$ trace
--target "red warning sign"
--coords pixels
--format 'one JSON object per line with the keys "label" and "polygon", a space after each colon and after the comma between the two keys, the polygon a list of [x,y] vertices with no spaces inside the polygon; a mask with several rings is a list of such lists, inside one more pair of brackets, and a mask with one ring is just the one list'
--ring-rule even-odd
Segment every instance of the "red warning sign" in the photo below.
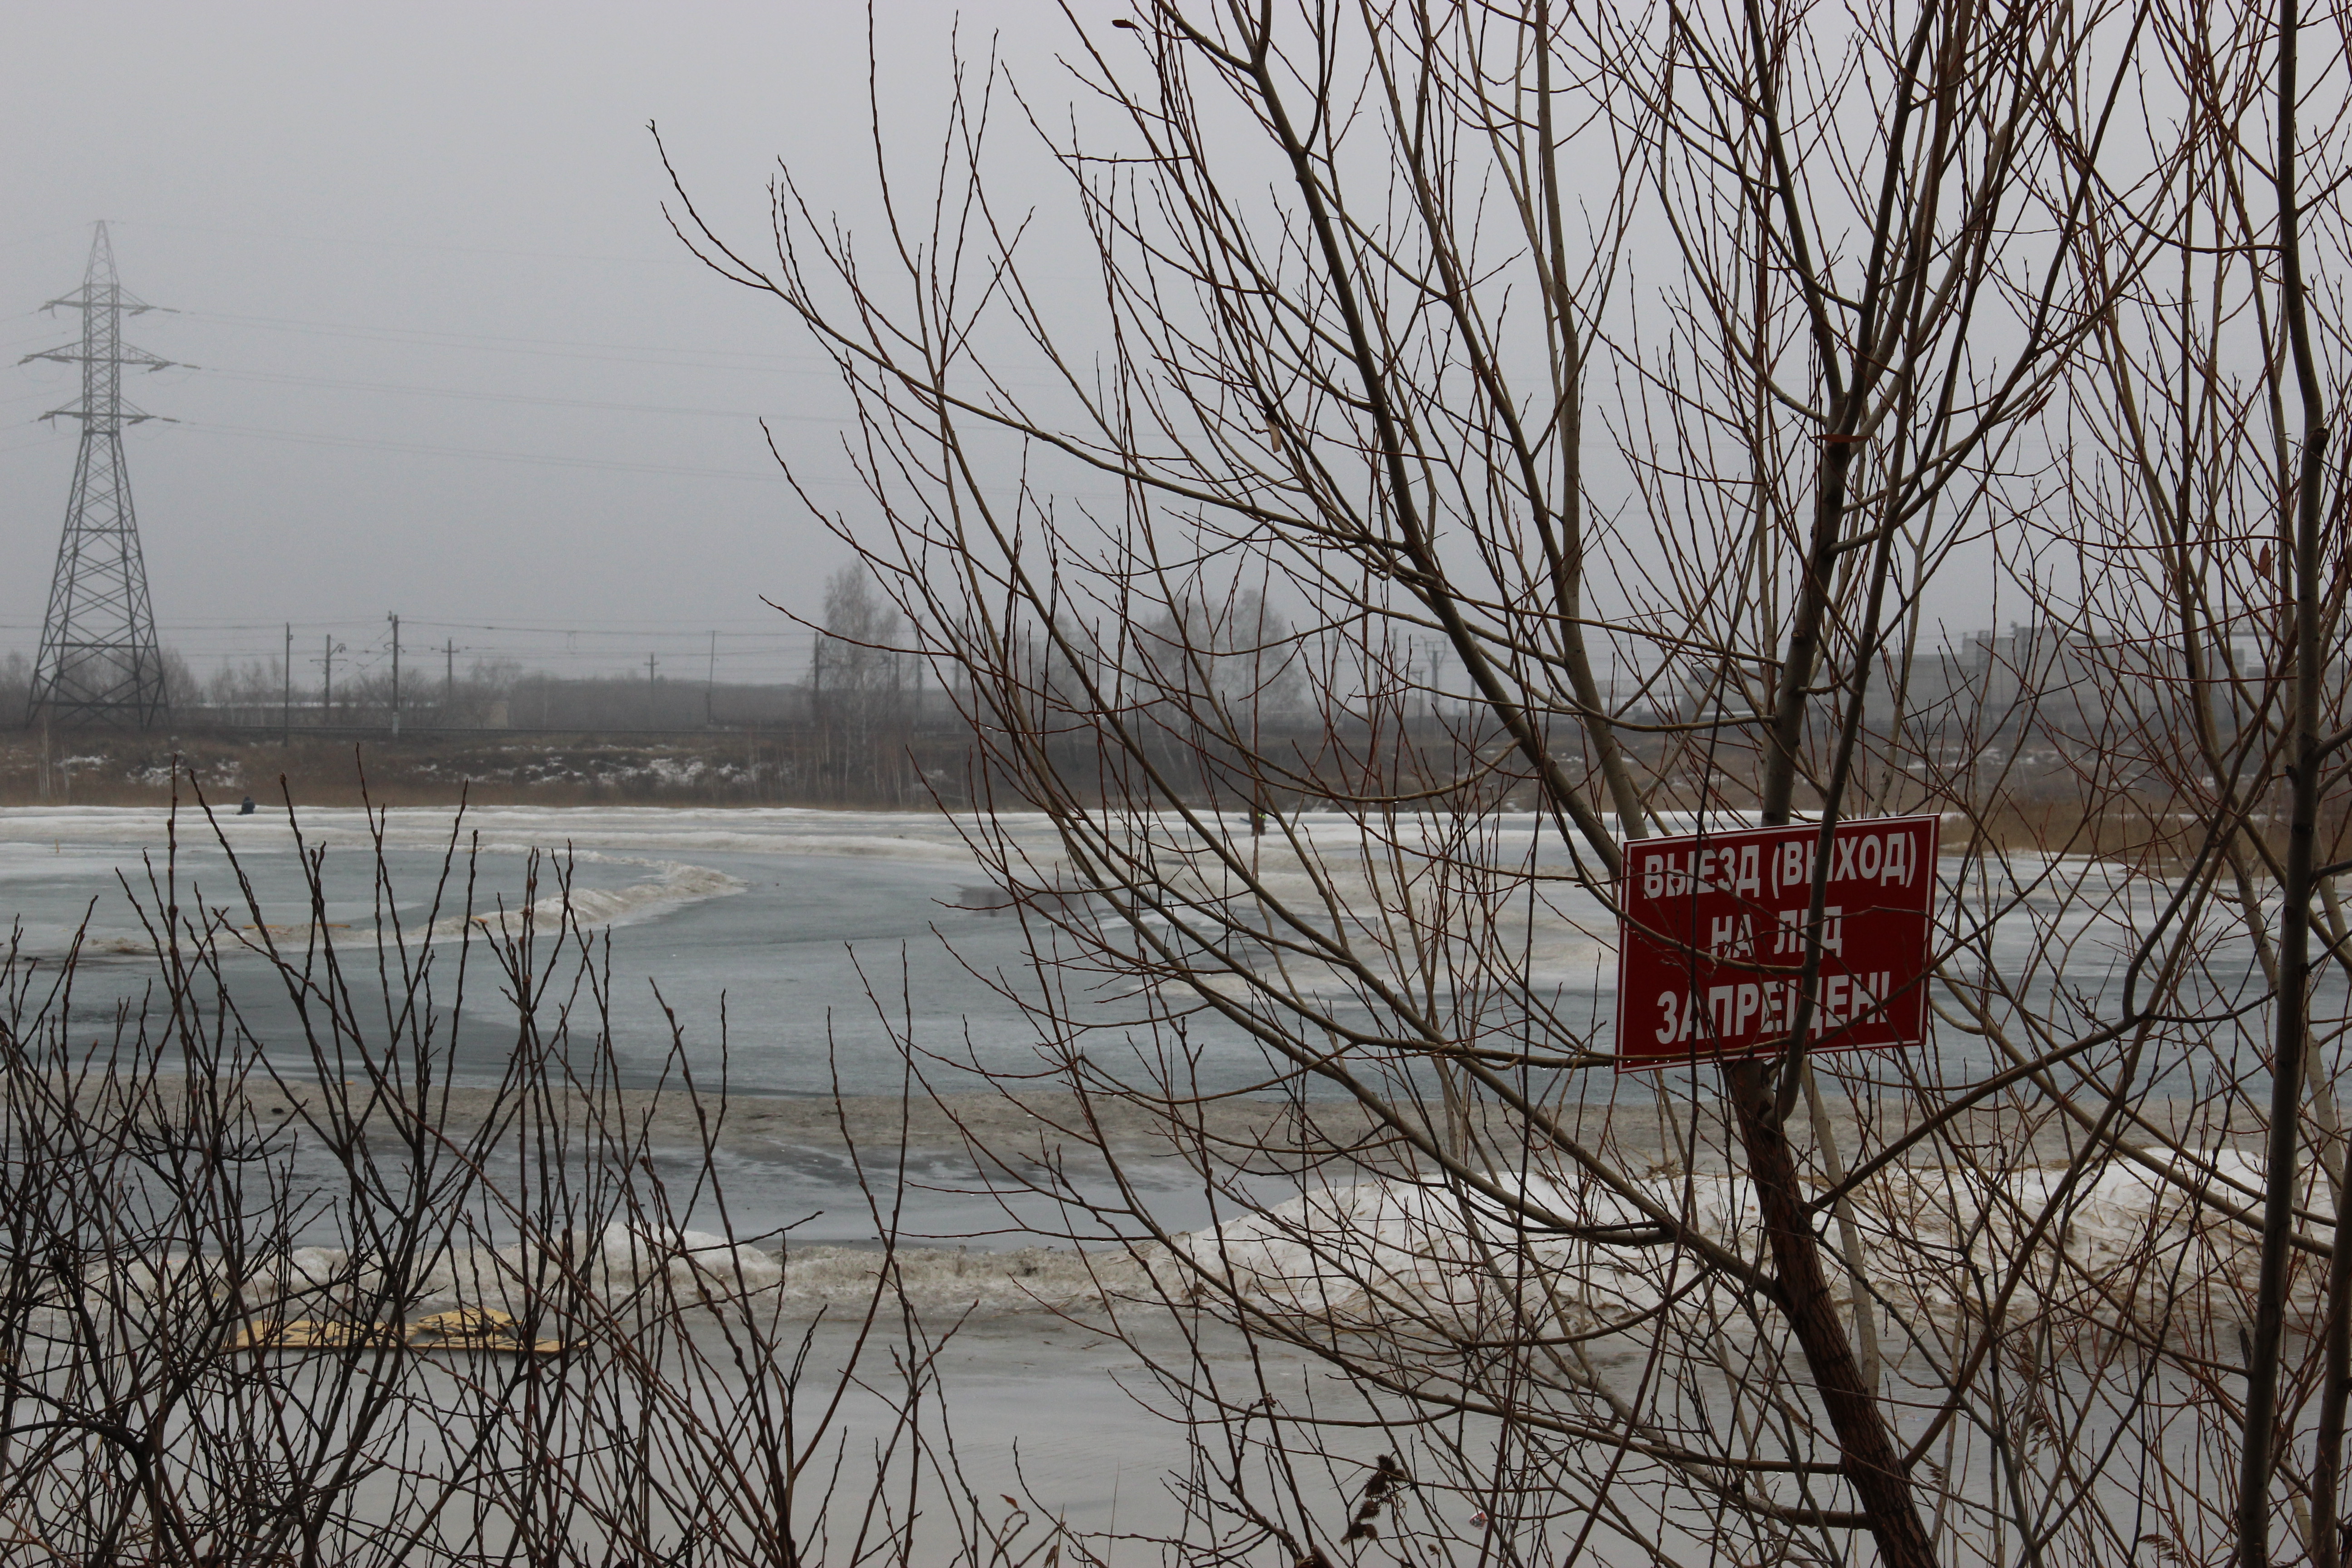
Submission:
{"label": "red warning sign", "polygon": [[[1623,1071],[1785,1048],[1793,1022],[1820,828],[1803,826],[1748,829],[1629,842],[1623,857],[1616,1062]],[[1938,827],[1936,816],[1841,821],[1834,829],[1822,927],[1822,960],[1808,1032],[1811,1049],[1884,1048],[1924,1042]]]}

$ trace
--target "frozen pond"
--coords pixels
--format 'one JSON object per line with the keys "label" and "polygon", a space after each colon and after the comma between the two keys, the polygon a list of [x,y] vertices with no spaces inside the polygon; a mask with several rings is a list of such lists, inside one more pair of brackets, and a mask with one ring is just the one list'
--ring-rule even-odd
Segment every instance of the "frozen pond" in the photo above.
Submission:
{"label": "frozen pond", "polygon": [[[1034,1061],[1018,1012],[948,955],[946,939],[983,969],[1018,963],[1015,923],[953,907],[979,876],[970,855],[940,819],[907,814],[646,808],[483,809],[466,814],[459,861],[446,885],[441,879],[456,821],[451,810],[400,808],[390,813],[385,838],[390,895],[381,909],[412,932],[460,911],[467,896],[463,849],[474,849],[472,908],[478,913],[520,906],[533,852],[539,853],[537,899],[556,897],[559,869],[569,873],[584,924],[610,931],[616,1044],[647,1083],[659,1072],[670,1038],[649,983],[678,1011],[696,1067],[717,1074],[724,1001],[730,1088],[763,1093],[829,1093],[837,1066],[847,1093],[898,1092],[898,1058],[878,1019],[868,980],[926,1037],[965,1035],[989,1064]],[[152,943],[122,882],[151,905],[173,847],[168,813],[145,809],[63,808],[0,811],[0,905],[22,922],[32,952],[58,953],[87,910],[95,965],[83,983],[80,1003],[94,1009],[147,977]],[[300,815],[301,841],[325,853],[325,921],[348,949],[365,952],[380,910],[367,823],[356,809],[317,809]],[[267,924],[300,928],[311,920],[296,838],[282,812],[216,819]],[[254,923],[220,842],[202,816],[182,813],[175,852],[180,902],[227,909],[232,924]],[[512,1027],[486,985],[467,1006],[458,1050],[478,1052],[480,1075],[492,1075]],[[266,986],[238,987],[266,1041],[270,1019]]]}
{"label": "frozen pond", "polygon": [[[458,917],[549,904],[565,876],[582,923],[609,945],[613,1036],[625,1084],[653,1086],[672,1061],[671,1010],[699,1085],[751,1095],[896,1097],[908,1091],[903,1039],[925,1052],[925,1077],[947,1093],[984,1087],[957,1062],[1033,1076],[1051,1067],[1034,1024],[1005,993],[1032,984],[1019,920],[990,910],[986,879],[954,823],[935,814],[661,807],[479,808],[394,808],[376,829],[354,808],[217,816],[140,808],[63,807],[0,810],[0,908],[19,925],[24,952],[50,963],[87,922],[72,1012],[96,1038],[155,981],[153,923],[164,900],[207,910],[253,942],[268,932],[298,953],[314,919],[325,926],[358,985],[373,984],[378,922],[454,947]],[[866,1242],[877,1227],[838,1144],[810,1142],[719,1155],[736,1223],[749,1235],[798,1221],[803,1240]],[[927,1239],[996,1230],[986,1245],[1019,1245],[1025,1237],[976,1183],[961,1150],[916,1150],[900,1191],[904,1233]],[[278,1071],[294,1079],[314,1074],[291,1004],[265,961],[228,942],[224,973],[244,1020]],[[477,946],[455,1027],[457,1075],[487,1084],[500,1076],[517,1027],[486,948]],[[1192,1033],[1203,1088],[1244,1089],[1266,1076],[1257,1047],[1202,1026]],[[1181,1163],[1169,1161],[1164,1196],[1171,1218],[1195,1218]],[[1002,818],[1045,861],[1055,849],[1044,819]],[[1108,1012],[1087,1049],[1099,1061],[1126,1037]],[[322,856],[323,908],[311,911],[303,852]],[[1589,973],[1599,948],[1574,936]],[[376,831],[389,877],[375,884]]]}
{"label": "frozen pond", "polygon": [[[476,912],[519,907],[535,853],[541,901],[554,895],[559,866],[570,876],[583,924],[610,933],[616,1043],[648,1082],[668,1053],[669,1035],[652,985],[678,1015],[697,1071],[718,1071],[723,1001],[730,1087],[757,1094],[900,1093],[903,1036],[930,1058],[1019,1072],[1040,1068],[1036,1028],[997,986],[1029,986],[1019,921],[984,908],[993,896],[957,820],[922,812],[595,806],[474,808],[464,815],[455,876],[441,879],[457,816],[446,807],[396,807],[383,818],[390,898],[374,885],[369,820],[354,808],[306,809],[299,824],[302,842],[325,854],[325,921],[346,944],[371,941],[380,909],[411,933],[465,907],[469,847]],[[81,996],[92,1007],[144,981],[152,941],[122,883],[147,898],[175,854],[180,903],[227,909],[232,925],[253,924],[221,841],[232,847],[266,923],[304,926],[310,919],[294,835],[282,812],[203,818],[162,808],[57,807],[0,809],[0,909],[21,922],[30,952],[56,954],[87,912],[94,965]],[[2141,932],[2158,915],[2170,889],[2081,857],[2011,856],[2005,874],[1947,856],[1939,868],[1947,921],[1960,934],[1993,915],[1990,944],[1956,963],[2021,976],[2021,994],[2044,992],[2060,967],[2076,997],[2101,995],[2119,984]],[[1612,921],[1597,899],[1550,879],[1526,924],[1528,975],[1575,1028],[1601,1032],[1615,1006]],[[1476,852],[1504,868],[1532,863],[1557,879],[1570,868],[1556,836],[1531,813],[1491,817]],[[1204,1089],[1238,1089],[1260,1075],[1257,1051],[1210,1027],[1197,1038]],[[1365,843],[1360,826],[1337,813],[1297,816],[1292,829],[1345,876]],[[2242,931],[2210,904],[2192,917],[2211,928],[2207,984],[2230,987],[2247,957]],[[1049,872],[1060,853],[1044,817],[1002,813],[994,826]],[[507,1022],[470,1004],[463,1042],[490,1072]],[[1311,909],[1318,896],[1269,840],[1268,883]],[[239,1001],[267,1008],[257,990]]]}
{"label": "frozen pond", "polygon": [[[683,1032],[683,1056],[702,1080],[750,1093],[803,1096],[902,1094],[908,1041],[938,1089],[980,1088],[957,1064],[1018,1075],[1051,1069],[1037,1027],[1013,999],[1034,990],[1019,920],[984,908],[993,895],[956,821],[931,813],[596,806],[474,808],[399,807],[382,818],[388,884],[377,888],[369,819],[354,808],[305,810],[300,842],[324,856],[324,921],[347,953],[370,952],[380,913],[413,937],[438,917],[444,940],[465,908],[488,914],[555,897],[560,868],[583,924],[609,938],[614,1037],[625,1075],[651,1084],[673,1056],[669,1008]],[[61,807],[0,810],[0,909],[20,922],[28,952],[54,956],[86,915],[90,931],[76,1013],[100,1019],[152,978],[152,938],[124,883],[152,909],[168,868],[179,904],[223,910],[230,926],[255,925],[222,842],[232,847],[263,923],[299,936],[311,921],[295,834],[281,812],[217,817],[143,808]],[[1958,931],[1993,914],[1990,942],[1953,961],[1958,973],[1991,976],[2010,995],[1998,1007],[2043,1010],[2062,978],[2070,1006],[2116,1005],[2139,933],[2165,903],[2166,888],[2075,857],[2012,858],[2009,881],[1947,856],[1940,868],[1948,919]],[[1521,906],[1527,975],[1559,1023],[1604,1042],[1616,1001],[1612,921],[1599,900],[1556,879]],[[503,1065],[514,1026],[490,984],[472,986],[457,1023],[457,1071],[488,1081]],[[1199,1017],[1187,1029],[1202,1089],[1244,1090],[1266,1076],[1261,1050],[1230,1027]],[[2250,1001],[2247,944],[2208,907],[2203,973],[2188,988],[2221,1011]],[[1556,877],[1569,867],[1557,837],[1531,814],[1492,818],[1481,852],[1504,867],[1533,863]],[[275,1050],[293,1022],[259,959],[233,958],[227,976],[256,1035]],[[1361,855],[1362,830],[1343,815],[1307,813],[1293,829],[1342,871]],[[1087,1051],[1100,1063],[1145,1040],[1113,998],[1088,998]],[[1001,815],[995,826],[1049,875],[1059,850],[1043,817]],[[1269,861],[1267,882],[1304,909],[1319,900],[1292,859],[1289,870]],[[1979,1048],[1957,1036],[1941,1047],[1943,1070],[1979,1071]],[[1345,1012],[1356,1000],[1295,969],[1290,983]],[[444,881],[454,831],[461,854]]]}
{"label": "frozen pond", "polygon": [[[301,853],[321,856],[324,922],[362,988],[373,982],[378,921],[452,946],[466,910],[491,916],[557,899],[562,877],[582,922],[609,946],[612,1031],[624,1082],[650,1086],[674,1063],[670,1016],[700,1085],[793,1098],[905,1094],[908,1041],[931,1087],[950,1093],[985,1087],[971,1071],[1048,1075],[1056,1060],[1016,998],[1034,991],[1019,919],[986,908],[994,896],[959,822],[932,813],[593,806],[394,809],[372,822],[355,808],[218,816],[143,808],[65,807],[0,810],[0,908],[18,921],[26,952],[50,959],[89,921],[73,1014],[96,1035],[155,977],[151,923],[163,899],[211,910],[251,942],[263,925],[299,950],[312,923]],[[1948,856],[1939,868],[1948,918],[1959,927],[1998,910],[1990,943],[1954,963],[2010,988],[2002,1007],[2043,1010],[2061,980],[2075,1004],[2116,1001],[2138,931],[2165,902],[2163,887],[2083,858],[2013,858],[2006,889],[1978,866]],[[1539,899],[1517,900],[1527,975],[1559,1021],[1604,1041],[1615,1002],[1610,918],[1598,899],[1549,879]],[[806,1237],[864,1242],[874,1229],[839,1149],[806,1144],[730,1156],[729,1182],[746,1220],[773,1227],[822,1210]],[[961,1151],[929,1149],[908,1168],[908,1230],[944,1237],[1006,1222],[971,1186]],[[453,1026],[457,1076],[493,1082],[505,1065],[517,1025],[486,948],[477,948]],[[265,963],[228,943],[225,974],[248,1027],[289,1078],[313,1073],[290,1003]],[[1203,1091],[1245,1091],[1270,1076],[1262,1049],[1230,1026],[1199,1016],[1186,1026],[1191,1073]],[[2242,1008],[2258,987],[2241,936],[2207,911],[2206,971],[2187,985],[2210,1006]],[[1490,819],[1480,852],[1505,868],[1532,861],[1555,878],[1569,868],[1558,838],[1531,814]],[[1084,1049],[1098,1066],[1151,1043],[1115,996],[1088,997]],[[1362,857],[1362,828],[1343,815],[1307,813],[1290,826],[1340,873]],[[1003,815],[994,824],[1049,879],[1059,849],[1043,817]],[[1265,882],[1301,908],[1316,901],[1297,861],[1265,838]],[[1937,1047],[1945,1073],[1986,1071],[1982,1047],[1955,1034]],[[1290,980],[1318,1002],[1344,1010],[1357,1001],[1293,967]],[[1170,1218],[1187,1219],[1181,1165],[1170,1162]],[[1570,1094],[1608,1095],[1611,1073],[1581,1075]],[[376,833],[389,876],[375,883]]]}
{"label": "frozen pond", "polygon": [[[217,819],[136,808],[26,808],[0,812],[0,905],[18,922],[24,952],[49,964],[88,924],[73,1017],[92,1037],[153,983],[156,907],[209,910],[246,940],[300,942],[322,922],[363,986],[373,976],[379,921],[446,942],[463,930],[457,918],[547,904],[563,876],[581,921],[609,946],[614,1039],[625,1079],[647,1087],[673,1062],[667,1005],[684,1030],[683,1054],[704,1085],[790,1099],[900,1096],[911,1039],[934,1086],[950,1093],[981,1086],[956,1058],[992,1073],[1036,1074],[1053,1066],[1018,998],[1032,983],[1019,921],[986,910],[985,876],[954,822],[929,815],[778,809],[486,808],[466,814],[455,871],[444,877],[457,821],[448,809],[402,807],[373,827],[356,810],[306,811],[296,831],[280,814]],[[1134,1347],[1036,1310],[976,1316],[940,1364],[975,1479],[997,1493],[1023,1492],[1089,1529],[1150,1529],[1171,1517],[1161,1478],[1183,1459],[1180,1429],[1138,1406],[1155,1392]],[[2007,1005],[2043,1010],[2060,983],[2093,1009],[2111,1005],[2144,921],[2164,890],[2092,861],[2016,861],[2021,874],[2049,868],[2050,886],[1953,888],[1961,862],[1942,866],[1949,904],[2002,915],[1972,963],[2016,983]],[[844,1150],[807,1137],[723,1147],[716,1158],[735,1235],[760,1238],[789,1224],[798,1243],[870,1246],[877,1224]],[[1041,1199],[1008,1211],[983,1191],[962,1152],[936,1141],[867,1182],[875,1195],[902,1205],[903,1234],[929,1242],[971,1235],[975,1247],[1016,1247],[1056,1229]],[[1555,882],[1525,913],[1527,973],[1572,1026],[1605,1032],[1615,1001],[1606,910]],[[248,1026],[290,1080],[311,1071],[289,1001],[260,957],[230,956],[224,972]],[[453,1022],[461,1076],[494,1081],[516,1028],[486,953]],[[1203,1089],[1244,1089],[1267,1076],[1256,1047],[1204,1025],[1190,1034]],[[2247,1000],[2243,942],[2227,921],[2205,913],[2207,971],[2185,988],[2201,1004]],[[1133,1170],[1160,1219],[1179,1231],[1208,1223],[1207,1201],[1181,1161]],[[1566,855],[1531,816],[1499,822],[1488,843],[1500,862],[1565,868]],[[1362,841],[1356,826],[1336,815],[1298,824],[1313,845],[1344,861]],[[996,824],[1049,868],[1056,848],[1044,820],[1004,817]],[[1268,1374],[1295,1398],[1327,1388],[1327,1374],[1288,1357]],[[322,852],[323,904],[311,910],[300,852]],[[1116,1049],[1123,1025],[1109,1001],[1089,1051]],[[666,1179],[692,1179],[682,1148],[650,1162]],[[1966,1040],[1943,1047],[1946,1068],[1981,1070]],[[314,1149],[304,1155],[326,1183],[332,1162]],[[377,831],[388,880],[375,884]]]}

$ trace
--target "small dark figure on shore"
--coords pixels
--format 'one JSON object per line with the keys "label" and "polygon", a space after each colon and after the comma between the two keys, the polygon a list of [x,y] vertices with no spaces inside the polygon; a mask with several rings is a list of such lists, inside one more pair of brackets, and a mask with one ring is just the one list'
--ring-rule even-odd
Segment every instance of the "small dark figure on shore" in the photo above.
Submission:
{"label": "small dark figure on shore", "polygon": [[243,799],[238,810],[240,816],[256,814],[256,803],[248,794]]}

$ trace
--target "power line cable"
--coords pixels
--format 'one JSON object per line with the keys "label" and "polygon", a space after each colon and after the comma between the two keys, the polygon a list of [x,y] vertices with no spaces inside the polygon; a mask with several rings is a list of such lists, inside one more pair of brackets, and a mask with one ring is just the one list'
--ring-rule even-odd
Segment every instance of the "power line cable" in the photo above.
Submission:
{"label": "power line cable", "polygon": [[595,400],[555,398],[389,383],[357,382],[290,374],[237,371],[202,366],[202,374],[230,380],[329,388],[332,389],[614,412],[845,425],[853,422],[841,416],[799,414],[761,414],[750,410],[616,403]]}
{"label": "power line cable", "polygon": [[[687,466],[511,452],[392,441],[376,438],[295,432],[194,420],[178,421],[182,429],[293,443],[467,458],[535,466],[744,480],[765,483],[785,483],[782,472],[708,468]],[[856,488],[852,480],[804,479],[803,484]]]}
{"label": "power line cable", "polygon": [[[614,354],[673,356],[666,359],[622,358],[615,363],[670,363],[691,369],[738,368],[808,374],[832,365],[830,361],[815,355],[791,355],[689,348],[675,344],[649,345],[457,332],[429,329],[386,328],[351,323],[324,322],[200,310],[181,311],[184,320],[312,335],[336,336],[422,347],[459,347],[573,358],[603,358]],[[713,360],[762,361],[727,368],[699,362]]]}
{"label": "power line cable", "polygon": [[[189,310],[174,312],[183,320],[316,336],[337,337],[409,347],[452,348],[638,365],[703,370],[731,370],[780,374],[835,374],[837,366],[828,355],[809,353],[788,354],[685,347],[676,344],[635,344],[449,331],[436,329],[394,328]],[[1061,386],[1063,373],[1051,363],[1033,362],[1016,367],[1025,374],[1006,381],[1007,385]]]}
{"label": "power line cable", "polygon": [[428,251],[544,259],[576,260],[641,266],[698,267],[702,264],[687,257],[642,258],[442,244],[433,242],[343,238],[311,236],[276,235],[256,230],[142,220],[116,226],[171,232],[199,233],[248,238],[274,244],[292,243],[339,246],[366,249]]}
{"label": "power line cable", "polygon": [[[633,636],[649,635],[707,637],[714,628],[729,637],[771,635],[805,635],[805,628],[788,625],[773,634],[730,631],[729,626],[774,626],[783,620],[779,614],[758,616],[711,616],[704,615],[600,619],[593,626],[600,630],[625,631]],[[582,626],[495,624],[443,621],[403,615],[404,624],[441,629],[563,636],[585,635],[589,628]],[[257,622],[183,616],[173,619],[173,626],[216,630],[280,631],[289,623],[282,616]],[[345,615],[291,620],[296,629],[321,629],[377,621],[379,614],[373,610],[356,610]],[[643,628],[678,627],[675,633]],[[0,631],[16,624],[0,622]]]}

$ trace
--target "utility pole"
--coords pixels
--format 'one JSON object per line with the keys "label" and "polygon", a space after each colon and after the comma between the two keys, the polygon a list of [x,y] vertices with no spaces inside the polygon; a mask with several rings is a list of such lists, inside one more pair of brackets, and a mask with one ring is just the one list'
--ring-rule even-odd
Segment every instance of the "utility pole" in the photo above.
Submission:
{"label": "utility pole", "polygon": [[709,660],[706,682],[706,728],[715,728],[714,704],[716,647],[718,634],[714,629],[710,634]]}
{"label": "utility pole", "polygon": [[281,720],[281,744],[290,745],[291,678],[292,631],[289,621],[285,627],[285,651],[283,671],[283,703]]}
{"label": "utility pole", "polygon": [[445,726],[452,722],[451,715],[454,710],[454,637],[445,642],[445,657],[446,661],[445,672],[445,694],[442,722]]}
{"label": "utility pole", "polygon": [[648,679],[648,728],[654,728],[656,724],[656,673],[657,663],[656,656],[649,654],[647,658]]}
{"label": "utility pole", "polygon": [[401,725],[400,682],[400,650],[399,616],[395,614],[388,614],[387,618],[391,625],[392,654],[391,729],[394,738],[399,737]]}
{"label": "utility pole", "polygon": [[341,645],[337,644],[332,636],[329,634],[324,640],[322,697],[320,724],[324,726],[331,721],[331,684],[333,658],[337,652],[343,651]]}
{"label": "utility pole", "polygon": [[120,391],[124,366],[156,371],[172,363],[121,342],[121,317],[152,308],[121,289],[105,223],[97,224],[81,289],[47,304],[79,310],[83,324],[79,341],[24,357],[81,365],[81,401],[43,416],[81,420],[80,445],[31,686],[30,712],[64,722],[92,721],[146,729],[169,717],[169,702],[122,447],[121,428],[153,417],[123,402]]}

